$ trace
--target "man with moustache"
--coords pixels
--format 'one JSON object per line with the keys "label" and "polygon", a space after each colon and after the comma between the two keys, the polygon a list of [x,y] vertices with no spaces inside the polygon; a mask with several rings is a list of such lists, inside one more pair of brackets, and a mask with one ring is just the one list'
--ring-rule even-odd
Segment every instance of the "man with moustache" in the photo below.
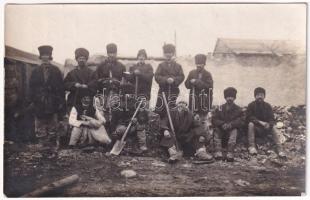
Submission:
{"label": "man with moustache", "polygon": [[73,70],[68,73],[64,80],[65,87],[66,91],[70,92],[68,96],[67,105],[67,110],[69,114],[73,106],[77,106],[81,107],[82,98],[86,94],[90,94],[91,98],[93,96],[95,92],[92,88],[91,84],[92,80],[91,75],[92,77],[92,70],[88,68],[86,64],[89,56],[89,53],[87,49],[83,48],[79,48],[75,50],[75,57],[78,64],[78,66]]}

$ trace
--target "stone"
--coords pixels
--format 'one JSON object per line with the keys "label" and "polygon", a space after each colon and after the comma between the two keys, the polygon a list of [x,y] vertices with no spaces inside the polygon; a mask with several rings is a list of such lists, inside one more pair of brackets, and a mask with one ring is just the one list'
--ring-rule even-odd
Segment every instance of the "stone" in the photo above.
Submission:
{"label": "stone", "polygon": [[137,176],[137,173],[133,170],[122,170],[121,172],[121,176],[125,177],[126,178],[132,178]]}

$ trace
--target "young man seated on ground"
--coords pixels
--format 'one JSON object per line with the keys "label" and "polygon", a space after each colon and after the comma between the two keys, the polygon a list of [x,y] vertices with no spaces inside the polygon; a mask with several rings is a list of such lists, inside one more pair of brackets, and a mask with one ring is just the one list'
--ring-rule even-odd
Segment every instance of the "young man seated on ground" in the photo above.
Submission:
{"label": "young man seated on ground", "polygon": [[95,143],[95,141],[101,144],[105,144],[107,145],[111,143],[111,140],[107,133],[106,128],[105,130],[104,124],[106,121],[103,115],[102,111],[101,111],[93,106],[93,102],[90,96],[84,96],[82,99],[82,104],[78,104],[74,107],[72,107],[69,118],[69,123],[73,128],[71,134],[69,145],[72,148],[77,147],[78,144],[82,146]]}
{"label": "young man seated on ground", "polygon": [[220,108],[216,110],[214,115],[212,119],[212,122],[215,128],[214,134],[215,152],[214,156],[216,160],[220,160],[223,158],[222,147],[222,140],[228,140],[227,146],[227,150],[226,159],[229,163],[234,161],[234,148],[235,148],[238,131],[238,129],[242,127],[243,123],[242,115],[243,117],[242,109],[237,105],[234,102],[236,98],[237,91],[234,87],[229,87],[224,90],[224,96],[226,103],[220,106]]}
{"label": "young man seated on ground", "polygon": [[283,158],[287,156],[282,149],[281,142],[280,144],[277,128],[273,125],[275,125],[275,121],[274,114],[272,108],[270,104],[264,101],[266,93],[264,88],[259,87],[254,90],[254,94],[255,100],[248,105],[247,110],[248,135],[249,153],[256,156],[257,152],[255,141],[255,136],[265,136],[271,133],[276,146],[277,151],[279,156]]}
{"label": "young man seated on ground", "polygon": [[[162,127],[163,135],[160,145],[168,149],[168,152],[170,157],[168,162],[173,163],[177,162],[180,158],[181,153],[177,151],[176,143],[179,143],[181,145],[179,147],[186,152],[195,152],[194,154],[198,160],[204,161],[208,161],[213,162],[213,156],[207,153],[205,144],[206,142],[206,134],[202,125],[199,120],[195,120],[194,114],[187,108],[187,103],[183,101],[177,102],[177,108],[170,111],[171,119],[173,126],[175,130],[176,138],[173,137],[171,130],[171,126],[170,126],[168,117],[162,120],[161,129]],[[198,119],[200,117],[197,115]]]}

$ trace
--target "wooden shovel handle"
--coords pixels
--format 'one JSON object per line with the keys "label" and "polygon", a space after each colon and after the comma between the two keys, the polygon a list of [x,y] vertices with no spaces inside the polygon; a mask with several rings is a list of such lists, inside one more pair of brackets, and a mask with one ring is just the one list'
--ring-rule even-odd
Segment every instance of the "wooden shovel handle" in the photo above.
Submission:
{"label": "wooden shovel handle", "polygon": [[125,139],[128,133],[130,128],[131,128],[132,122],[132,121],[136,116],[143,102],[143,100],[141,100],[136,110],[135,111],[134,115],[133,115],[129,124],[127,127],[127,128],[121,139],[121,141],[122,143]]}

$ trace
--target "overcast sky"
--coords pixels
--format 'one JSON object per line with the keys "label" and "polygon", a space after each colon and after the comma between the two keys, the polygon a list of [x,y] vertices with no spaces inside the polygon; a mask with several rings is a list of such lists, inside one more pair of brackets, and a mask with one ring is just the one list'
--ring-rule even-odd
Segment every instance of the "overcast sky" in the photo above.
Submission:
{"label": "overcast sky", "polygon": [[162,5],[143,5],[139,4],[129,5],[74,5],[70,4],[64,5],[10,5],[6,6],[5,31],[5,44],[37,54],[37,47],[44,44],[48,44],[54,47],[53,57],[56,62],[64,63],[65,58],[74,58],[74,50],[79,47],[85,47],[93,54],[106,54],[105,45],[111,42],[118,44],[118,52],[120,56],[136,56],[137,51],[141,48],[145,48],[148,54],[154,56],[161,56],[163,42],[174,43],[174,30],[177,34],[177,48],[178,56],[200,53],[205,53],[213,51],[217,37],[230,38],[273,39],[287,39],[305,41],[306,37],[306,4],[220,4]]}

